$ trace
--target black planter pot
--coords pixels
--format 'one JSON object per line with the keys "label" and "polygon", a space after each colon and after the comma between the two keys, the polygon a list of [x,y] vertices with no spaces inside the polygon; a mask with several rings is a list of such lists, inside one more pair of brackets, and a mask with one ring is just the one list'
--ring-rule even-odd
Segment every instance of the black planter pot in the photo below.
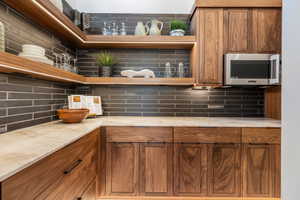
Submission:
{"label": "black planter pot", "polygon": [[101,69],[101,77],[111,77],[112,73],[112,67],[110,66],[102,66]]}

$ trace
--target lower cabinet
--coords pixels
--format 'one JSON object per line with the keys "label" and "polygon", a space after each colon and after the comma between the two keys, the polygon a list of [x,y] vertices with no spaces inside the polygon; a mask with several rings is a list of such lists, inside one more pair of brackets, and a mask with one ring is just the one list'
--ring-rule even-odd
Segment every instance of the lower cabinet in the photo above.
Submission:
{"label": "lower cabinet", "polygon": [[209,160],[208,164],[209,168],[208,173],[208,196],[212,196],[217,197],[217,196],[224,197],[237,197],[241,196],[241,148],[240,144],[210,144],[208,149],[208,160]]}
{"label": "lower cabinet", "polygon": [[244,169],[243,174],[243,196],[250,197],[280,197],[280,145],[256,144],[245,144],[243,148],[243,165]]}
{"label": "lower cabinet", "polygon": [[93,195],[95,198],[96,192],[96,188],[93,189],[89,188],[87,193],[87,186],[95,179],[96,175],[97,147],[97,139],[99,134],[99,130],[96,130],[73,143],[49,156],[9,178],[1,183],[1,200],[78,200],[94,200]]}
{"label": "lower cabinet", "polygon": [[207,179],[208,161],[207,156],[208,146],[205,144],[192,144],[176,143],[174,146],[174,191],[175,195],[182,196],[207,196]]}

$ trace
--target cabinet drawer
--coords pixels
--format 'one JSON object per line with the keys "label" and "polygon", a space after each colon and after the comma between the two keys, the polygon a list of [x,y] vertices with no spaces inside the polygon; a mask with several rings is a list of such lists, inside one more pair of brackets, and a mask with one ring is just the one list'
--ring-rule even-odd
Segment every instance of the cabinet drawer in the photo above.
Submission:
{"label": "cabinet drawer", "polygon": [[14,176],[11,177],[2,183],[2,198],[6,200],[31,200],[36,198],[40,194],[48,188],[58,182],[64,176],[64,172],[68,169],[77,161],[84,158],[92,149],[96,147],[98,129],[90,134],[73,143],[36,163],[32,166],[23,170]]}
{"label": "cabinet drawer", "polygon": [[85,156],[80,160],[74,162],[69,168],[64,175],[53,184],[49,187],[40,195],[34,200],[72,200],[81,199],[87,187],[91,181],[95,179],[96,173],[96,145],[94,149],[93,149]]}
{"label": "cabinet drawer", "polygon": [[271,144],[280,144],[281,142],[281,129],[279,128],[243,128],[242,131],[242,142],[244,143]]}
{"label": "cabinet drawer", "polygon": [[107,141],[110,142],[172,142],[173,139],[172,134],[173,130],[172,128],[164,127],[107,127],[106,130]]}
{"label": "cabinet drawer", "polygon": [[239,128],[175,128],[174,131],[174,142],[193,143],[240,143],[241,141],[241,129]]}

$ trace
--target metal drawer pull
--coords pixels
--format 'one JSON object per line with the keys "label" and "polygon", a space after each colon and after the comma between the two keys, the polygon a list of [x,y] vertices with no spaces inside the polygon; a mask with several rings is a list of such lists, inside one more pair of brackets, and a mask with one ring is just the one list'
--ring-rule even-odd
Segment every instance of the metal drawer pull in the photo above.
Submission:
{"label": "metal drawer pull", "polygon": [[79,160],[78,160],[73,164],[75,165],[73,165],[68,169],[64,171],[64,174],[68,174],[72,172],[82,161],[80,158]]}

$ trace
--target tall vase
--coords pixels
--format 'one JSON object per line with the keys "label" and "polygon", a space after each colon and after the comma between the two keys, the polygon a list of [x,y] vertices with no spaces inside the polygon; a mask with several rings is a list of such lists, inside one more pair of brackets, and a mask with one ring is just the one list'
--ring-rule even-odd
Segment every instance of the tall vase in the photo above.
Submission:
{"label": "tall vase", "polygon": [[5,28],[4,24],[0,21],[0,51],[3,52],[5,51]]}

